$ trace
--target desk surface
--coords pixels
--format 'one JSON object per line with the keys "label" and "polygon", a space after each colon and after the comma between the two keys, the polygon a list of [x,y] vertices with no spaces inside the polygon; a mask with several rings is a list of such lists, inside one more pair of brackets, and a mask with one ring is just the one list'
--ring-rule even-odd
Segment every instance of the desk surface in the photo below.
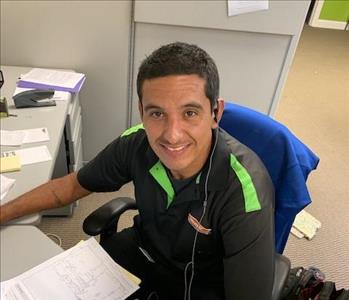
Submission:
{"label": "desk surface", "polygon": [[[3,204],[32,189],[37,186],[46,182],[51,179],[62,136],[63,136],[65,123],[69,105],[71,100],[71,94],[66,92],[66,100],[56,101],[57,105],[52,107],[32,108],[16,109],[13,102],[12,96],[15,90],[17,80],[20,75],[27,72],[32,68],[21,67],[1,66],[4,76],[5,83],[1,89],[1,96],[6,96],[10,113],[18,116],[16,117],[1,118],[1,129],[6,130],[15,130],[42,127],[48,128],[50,138],[49,142],[25,144],[20,147],[15,147],[1,146],[1,152],[5,151],[38,146],[43,145],[47,145],[53,160],[29,165],[22,166],[20,171],[16,172],[4,173],[4,175],[10,178],[16,179],[15,185],[1,202]],[[38,224],[42,218],[40,214],[33,215],[17,219],[11,222],[17,224]]]}
{"label": "desk surface", "polygon": [[55,243],[37,228],[33,226],[15,226],[4,226],[0,228],[0,245],[1,249],[0,254],[1,254],[0,275],[1,281],[8,280],[34,267],[52,257],[62,252],[64,250]]}

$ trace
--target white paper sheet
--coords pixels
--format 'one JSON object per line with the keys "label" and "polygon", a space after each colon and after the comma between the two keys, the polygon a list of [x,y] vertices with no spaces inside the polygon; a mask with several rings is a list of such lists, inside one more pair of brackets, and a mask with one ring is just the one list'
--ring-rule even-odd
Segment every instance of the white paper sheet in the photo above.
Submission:
{"label": "white paper sheet", "polygon": [[43,142],[48,141],[50,140],[47,127],[46,129],[45,127],[42,128],[36,128],[23,130],[24,134],[25,134],[23,142],[24,144],[28,143]]}
{"label": "white paper sheet", "polygon": [[49,141],[50,137],[49,139],[48,129],[43,127],[44,128],[37,128],[21,130],[12,130],[14,131],[1,130],[1,145],[12,146],[19,146],[22,144],[32,143]]}
{"label": "white paper sheet", "polygon": [[85,75],[81,73],[70,72],[64,71],[60,71],[45,69],[35,68],[30,71],[22,76],[21,75],[21,80],[42,84],[48,85],[65,87],[70,88],[74,88],[76,85]]}
{"label": "white paper sheet", "polygon": [[269,1],[267,0],[256,0],[258,1],[252,0],[228,0],[228,16],[233,16],[242,14],[247,13],[259,11],[263,10],[267,10],[269,7]]}
{"label": "white paper sheet", "polygon": [[7,153],[13,153],[13,152],[20,157],[21,165],[25,165],[30,164],[47,161],[52,160],[52,158],[48,149],[46,145],[35,147],[21,149],[12,151],[6,151],[2,153],[5,157]]}
{"label": "white paper sheet", "polygon": [[121,271],[119,267],[96,241],[93,237],[88,240],[78,244],[70,249],[56,256],[26,272],[10,280],[1,283],[1,299],[4,300],[44,300],[48,299],[55,300],[59,300],[63,299],[68,300],[106,300],[125,299],[139,288],[138,286],[128,279]]}
{"label": "white paper sheet", "polygon": [[16,130],[12,131],[6,130],[0,130],[0,141],[1,145],[8,146],[20,146],[23,142],[25,135],[26,134],[22,131]]}
{"label": "white paper sheet", "polygon": [[0,200],[4,199],[6,195],[13,186],[16,180],[11,178],[9,178],[5,176],[0,174],[1,181],[0,182],[1,193]]}
{"label": "white paper sheet", "polygon": [[297,214],[294,221],[293,226],[293,227],[304,235],[307,239],[311,240],[315,235],[318,229],[321,228],[321,222],[311,215],[304,210],[303,210]]}

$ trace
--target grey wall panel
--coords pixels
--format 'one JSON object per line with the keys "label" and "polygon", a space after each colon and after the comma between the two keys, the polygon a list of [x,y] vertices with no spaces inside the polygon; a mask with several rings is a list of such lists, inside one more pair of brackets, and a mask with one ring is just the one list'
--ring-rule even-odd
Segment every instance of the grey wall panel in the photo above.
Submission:
{"label": "grey wall panel", "polygon": [[156,0],[152,1],[136,0],[135,5],[135,21],[148,23],[174,25],[180,25],[184,26],[247,31],[294,35],[298,33],[303,26],[303,21],[307,12],[307,8],[311,0],[292,0],[288,1],[284,0],[273,0],[269,1],[269,9],[262,11],[249,13],[236,16],[228,17],[227,10],[227,0],[209,1],[205,0],[197,1],[198,0],[184,1],[180,0],[174,1],[160,1]]}
{"label": "grey wall panel", "polygon": [[1,1],[1,64],[8,65],[74,69],[87,75],[87,80],[80,97],[84,122],[83,137],[83,150],[85,160],[89,160],[112,139],[117,136],[126,128],[127,120],[127,82],[130,24],[131,20],[131,1]]}
{"label": "grey wall panel", "polygon": [[[217,64],[220,73],[221,83],[220,95],[225,99],[248,106],[264,113],[268,114],[275,93],[278,86],[279,78],[282,71],[290,42],[291,36],[259,33],[195,28],[140,23],[136,23],[135,41],[134,66],[134,73],[136,77],[138,67],[145,56],[161,45],[176,41],[182,41],[196,44],[203,48],[213,57]],[[138,100],[136,92],[135,82],[134,81],[133,98],[132,124],[137,124],[140,120],[138,114]]]}

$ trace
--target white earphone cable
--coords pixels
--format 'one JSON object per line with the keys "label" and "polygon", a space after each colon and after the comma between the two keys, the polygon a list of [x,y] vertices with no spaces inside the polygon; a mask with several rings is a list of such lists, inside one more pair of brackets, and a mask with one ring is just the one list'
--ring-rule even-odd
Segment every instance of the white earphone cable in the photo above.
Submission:
{"label": "white earphone cable", "polygon": [[[186,265],[184,273],[185,287],[184,296],[184,300],[190,300],[191,298],[191,289],[194,276],[194,270],[195,262],[194,264],[195,256],[195,251],[198,234],[198,230],[197,232],[196,230],[193,242],[191,261]],[[216,136],[214,146],[211,153],[209,161],[209,165],[207,173],[205,180],[205,198],[203,204],[203,211],[199,220],[200,225],[206,213],[206,212],[208,193],[208,181],[211,170],[213,157],[217,145],[218,139],[218,128],[217,126],[216,132]],[[188,288],[187,287],[187,272],[189,268],[190,265],[192,270]]]}

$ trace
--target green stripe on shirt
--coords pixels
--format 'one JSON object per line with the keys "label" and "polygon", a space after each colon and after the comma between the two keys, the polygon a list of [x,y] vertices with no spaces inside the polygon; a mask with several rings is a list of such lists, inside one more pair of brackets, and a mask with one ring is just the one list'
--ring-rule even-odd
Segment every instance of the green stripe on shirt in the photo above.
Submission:
{"label": "green stripe on shirt", "polygon": [[127,130],[122,133],[121,137],[127,136],[131,134],[136,132],[141,129],[144,129],[142,122],[141,124],[139,124],[127,129]]}
{"label": "green stripe on shirt", "polygon": [[261,207],[257,194],[255,187],[251,178],[247,170],[244,168],[233,154],[231,154],[230,157],[230,164],[232,168],[235,172],[241,184],[243,191],[244,198],[245,204],[245,211],[248,212],[256,211],[261,209]]}
{"label": "green stripe on shirt", "polygon": [[149,171],[154,178],[159,184],[166,192],[168,197],[167,202],[167,209],[173,200],[175,195],[175,193],[170,180],[167,175],[167,173],[164,167],[160,161],[160,159]]}

